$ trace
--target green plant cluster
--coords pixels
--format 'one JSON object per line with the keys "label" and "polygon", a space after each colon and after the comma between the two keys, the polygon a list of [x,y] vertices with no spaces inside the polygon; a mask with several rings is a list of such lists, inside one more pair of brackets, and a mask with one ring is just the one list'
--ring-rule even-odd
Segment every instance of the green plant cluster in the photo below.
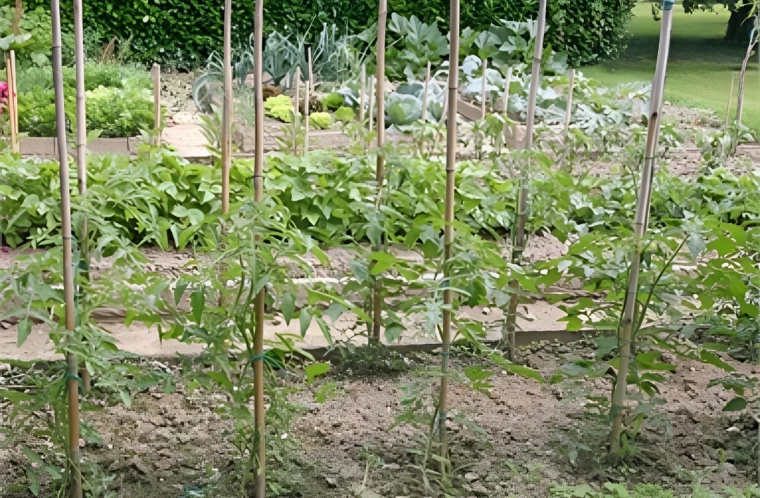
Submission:
{"label": "green plant cluster", "polygon": [[[31,9],[25,9],[19,19],[18,34],[14,33],[14,25],[16,11],[14,2],[0,0],[0,68],[5,65],[5,53],[10,50],[14,50],[15,54],[18,74],[24,68],[50,66],[50,57],[52,41],[52,27],[48,4]],[[73,52],[73,38],[71,33],[63,32],[62,37],[64,59]]]}
{"label": "green plant cluster", "polygon": [[[87,3],[84,7],[85,24],[105,43],[114,36],[121,40],[131,39],[133,60],[145,63],[156,62],[186,67],[197,67],[222,44],[222,11],[217,3],[209,0],[165,0],[161,1]],[[547,23],[549,27],[547,42],[556,50],[569,52],[571,63],[578,65],[616,56],[624,48],[626,30],[635,0],[560,0],[548,4]],[[337,17],[344,21],[344,29],[351,34],[358,34],[376,22],[378,8],[376,0],[357,1],[331,0],[317,3],[291,2],[265,2],[264,29],[266,35],[285,26],[291,33],[308,33],[311,27],[332,24]],[[500,0],[496,2],[479,0],[461,5],[461,28],[483,29],[504,19],[523,21],[537,18],[537,2],[524,2],[520,0]],[[424,23],[442,22],[441,28],[445,33],[449,16],[449,2],[445,0],[427,0],[423,2],[411,2],[407,0],[390,0],[388,12],[407,17],[416,16]],[[236,36],[244,42],[252,31],[253,0],[235,0],[233,4],[233,23]],[[72,22],[71,6],[63,3],[61,16],[65,22]],[[30,7],[49,7],[44,0],[29,0]]]}
{"label": "green plant cluster", "polygon": [[[147,73],[133,66],[88,63],[85,67],[85,77],[87,125],[89,130],[99,130],[101,136],[108,137],[134,136],[142,130],[151,129],[154,125],[152,83]],[[55,136],[56,130],[52,74],[48,66],[40,68],[31,68],[19,73],[18,82],[19,126],[20,131],[31,136]],[[67,120],[71,123],[75,123],[75,70],[67,66],[64,70],[64,95],[66,99]]]}

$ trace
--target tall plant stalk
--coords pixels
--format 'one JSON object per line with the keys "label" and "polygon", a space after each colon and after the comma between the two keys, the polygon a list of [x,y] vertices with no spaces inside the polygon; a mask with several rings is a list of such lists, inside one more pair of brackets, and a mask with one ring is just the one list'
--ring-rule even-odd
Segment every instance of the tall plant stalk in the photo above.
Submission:
{"label": "tall plant stalk", "polygon": [[[12,152],[16,153],[20,152],[18,120],[18,108],[16,82],[16,74],[15,51],[11,50],[7,52],[5,60],[8,91],[9,96],[7,106],[9,114],[10,125],[11,147]],[[19,11],[17,6],[17,13]]]}
{"label": "tall plant stalk", "polygon": [[481,119],[485,119],[487,112],[487,104],[486,102],[487,92],[486,88],[487,84],[487,80],[488,58],[482,58],[482,69],[483,73],[482,78],[482,85],[480,99],[481,97]]}
{"label": "tall plant stalk", "polygon": [[[535,122],[535,112],[538,88],[540,87],[541,66],[543,50],[544,35],[546,23],[546,0],[540,0],[534,51],[526,121],[524,149],[529,152],[533,146],[533,137]],[[525,230],[527,219],[529,188],[528,170],[530,165],[529,159],[528,164],[523,166],[520,175],[520,186],[517,207],[516,225],[513,232],[511,260],[513,264],[519,264],[525,248]],[[509,360],[514,361],[516,350],[515,339],[519,284],[515,281],[511,281],[510,286],[516,291],[510,297],[502,341],[509,344],[508,351]]]}
{"label": "tall plant stalk", "polygon": [[232,146],[231,139],[232,117],[232,103],[233,95],[231,43],[232,19],[232,0],[225,0],[224,7],[223,57],[224,73],[224,90],[222,124],[221,151],[222,173],[222,213],[226,215],[229,211],[229,180],[231,165],[231,152]]}
{"label": "tall plant stalk", "polygon": [[431,74],[431,64],[429,60],[426,65],[426,70],[424,83],[423,88],[422,109],[420,118],[423,123],[427,123],[427,116],[428,96],[429,86]]}
{"label": "tall plant stalk", "polygon": [[[754,46],[757,42],[757,38],[756,35],[760,35],[760,32],[756,26],[751,33],[745,57],[743,60],[742,66],[739,78],[738,93],[736,119],[737,125],[741,125],[742,121],[743,108],[745,91],[746,74],[749,61]],[[760,10],[756,15],[756,19],[758,19],[757,15],[760,15]]]}
{"label": "tall plant stalk", "polygon": [[[445,284],[443,299],[444,303],[442,317],[441,339],[442,345],[441,378],[438,405],[438,425],[442,462],[446,462],[448,457],[448,448],[446,431],[448,374],[450,345],[451,338],[453,294],[451,288],[449,261],[452,257],[454,238],[454,204],[457,140],[457,105],[459,61],[460,15],[460,0],[450,0],[450,55],[449,62],[447,127],[446,168],[446,191],[444,211],[444,251],[443,280]],[[442,471],[446,470],[447,465],[442,463]]]}
{"label": "tall plant stalk", "polygon": [[728,129],[730,117],[730,110],[733,98],[733,93],[735,82],[736,74],[732,72],[732,77],[730,89],[728,99],[726,113],[725,123],[724,130]]}
{"label": "tall plant stalk", "polygon": [[[65,312],[65,325],[70,334],[74,334],[76,314],[74,295],[74,280],[72,256],[71,219],[68,154],[66,136],[66,118],[64,104],[64,88],[62,68],[62,54],[60,9],[59,0],[51,0],[52,42],[52,65],[54,85],[56,126],[59,156],[59,164],[61,207],[61,228],[63,259],[63,277]],[[82,498],[82,479],[80,465],[81,460],[79,447],[80,425],[78,382],[78,365],[76,355],[69,352],[67,356],[67,381],[69,406],[68,413],[68,465],[71,477],[71,498]]]}
{"label": "tall plant stalk", "polygon": [[293,155],[298,157],[298,143],[297,139],[298,135],[300,117],[299,113],[300,99],[300,87],[301,79],[300,66],[297,66],[294,75],[294,84],[295,88],[294,93],[294,107],[293,130]]}
{"label": "tall plant stalk", "polygon": [[161,69],[159,64],[154,63],[152,67],[152,75],[154,98],[153,106],[154,120],[154,126],[155,134],[153,138],[153,145],[160,146],[161,142],[161,127],[162,129],[161,121]]}
{"label": "tall plant stalk", "polygon": [[572,111],[573,97],[575,78],[575,70],[576,69],[572,68],[569,73],[569,78],[567,98],[566,110],[563,133],[563,142],[566,142],[569,131],[569,127],[572,119]]}
{"label": "tall plant stalk", "polygon": [[360,91],[359,114],[359,122],[364,123],[366,99],[365,101],[366,87],[366,63],[362,63],[361,67],[360,76]]}
{"label": "tall plant stalk", "polygon": [[[255,494],[256,498],[264,498],[266,493],[266,445],[264,391],[264,369],[263,356],[265,305],[265,290],[263,287],[257,294],[254,301],[255,313],[254,354],[254,414],[256,427],[258,463],[256,471]],[[254,49],[255,120],[254,194],[256,203],[261,203],[263,199],[263,154],[264,150],[263,129],[264,105],[263,98],[263,58],[262,54],[263,42],[263,0],[256,0],[255,4]]]}
{"label": "tall plant stalk", "polygon": [[638,290],[638,284],[643,242],[648,226],[655,161],[658,143],[664,88],[670,44],[670,38],[674,0],[664,0],[663,7],[657,64],[652,86],[645,153],[634,222],[634,251],[632,256],[623,313],[618,334],[619,348],[619,367],[612,397],[611,411],[610,415],[613,420],[610,441],[610,450],[612,455],[620,455],[625,402],[627,393],[627,380],[629,369]]}
{"label": "tall plant stalk", "polygon": [[[377,145],[378,149],[376,163],[376,178],[377,190],[376,195],[380,197],[384,180],[385,158],[383,149],[385,140],[384,93],[385,71],[385,59],[387,12],[387,0],[380,0],[378,10],[378,33],[376,49],[376,87],[377,109]],[[381,293],[379,283],[375,279],[373,294],[373,308],[371,340],[376,342],[380,341],[380,333],[382,325],[382,318]],[[374,247],[373,251],[379,251],[381,247]]]}

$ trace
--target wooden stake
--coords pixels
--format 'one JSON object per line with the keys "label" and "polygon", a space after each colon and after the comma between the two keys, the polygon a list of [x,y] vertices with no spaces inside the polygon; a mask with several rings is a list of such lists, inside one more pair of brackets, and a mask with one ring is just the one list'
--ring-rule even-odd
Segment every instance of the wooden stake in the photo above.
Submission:
{"label": "wooden stake", "polygon": [[[450,283],[444,290],[441,334],[442,350],[442,358],[441,365],[442,371],[438,407],[438,425],[442,462],[448,461],[448,447],[446,434],[448,373],[451,332],[453,294],[451,290],[449,262],[452,257],[454,238],[454,204],[457,139],[457,104],[459,64],[460,8],[459,0],[450,0],[450,55],[449,60],[447,132],[446,161],[446,190],[444,216],[444,249],[443,280]],[[446,463],[441,464],[442,476],[451,471]]]}
{"label": "wooden stake", "polygon": [[486,101],[486,96],[487,74],[488,62],[487,58],[482,58],[482,68],[483,72],[481,94],[481,119],[485,119],[487,110]]}
{"label": "wooden stake", "polygon": [[315,92],[315,85],[313,71],[313,64],[311,47],[310,45],[307,49],[308,61],[309,81],[311,90]]}
{"label": "wooden stake", "polygon": [[8,110],[10,123],[11,145],[12,152],[16,153],[20,152],[18,121],[18,111],[16,79],[15,51],[11,50],[6,55],[6,73],[9,96],[8,101]]}
{"label": "wooden stake", "polygon": [[299,111],[300,97],[300,82],[301,84],[300,66],[297,66],[294,77],[295,90],[294,99],[294,108],[293,131],[293,154],[298,157],[298,147],[297,140],[300,117]]}
{"label": "wooden stake", "polygon": [[[266,435],[263,350],[264,340],[265,298],[265,290],[263,287],[255,297],[254,374],[254,410],[258,448],[257,455],[258,467],[256,473],[255,498],[264,498],[266,494]],[[255,119],[254,195],[257,203],[263,202],[263,173],[264,147],[263,132],[264,128],[263,71],[263,23],[264,15],[263,8],[264,0],[255,0],[254,50]]]}
{"label": "wooden stake", "polygon": [[[378,35],[376,49],[376,57],[377,67],[375,96],[377,100],[377,145],[376,174],[377,196],[381,195],[384,179],[385,158],[383,150],[385,139],[384,98],[386,29],[387,19],[387,0],[379,0],[378,15]],[[382,325],[382,302],[379,284],[375,280],[373,298],[373,321],[371,341],[379,342]],[[379,251],[381,247],[374,247],[374,251]]]}
{"label": "wooden stake", "polygon": [[[546,23],[546,0],[540,0],[530,88],[529,92],[524,149],[532,150],[537,94],[540,83],[544,35]],[[513,234],[511,259],[514,264],[519,264],[525,247],[525,229],[527,218],[529,187],[528,169],[531,163],[528,158],[528,164],[523,166],[520,175],[520,186],[516,224]],[[517,281],[511,281],[510,286],[516,291],[510,297],[508,310],[505,322],[505,336],[501,339],[508,341],[509,346],[508,355],[510,360],[514,361],[516,354],[515,338],[519,285]]]}
{"label": "wooden stake", "polygon": [[563,134],[563,142],[566,142],[569,131],[569,128],[572,117],[572,109],[573,97],[575,74],[575,70],[576,69],[572,68],[569,73],[569,79],[566,111]]}
{"label": "wooden stake", "polygon": [[232,105],[233,93],[231,47],[232,15],[232,0],[225,0],[224,5],[224,16],[223,21],[224,25],[223,42],[224,92],[223,103],[221,147],[222,177],[222,213],[226,215],[229,211],[229,181],[231,166],[231,162],[232,142],[231,138],[232,122]]}
{"label": "wooden stake", "polygon": [[422,108],[421,113],[421,120],[424,124],[427,120],[427,115],[428,97],[429,85],[431,74],[431,64],[429,60],[426,65],[426,73],[423,88]]}
{"label": "wooden stake", "polygon": [[366,81],[366,64],[362,62],[360,77],[360,91],[359,114],[359,119],[360,123],[364,123],[365,111],[365,103]]}
{"label": "wooden stake", "polygon": [[730,110],[733,98],[733,93],[736,75],[735,73],[732,73],[732,77],[730,90],[728,99],[726,112],[725,125],[724,130],[727,130],[729,126],[730,114]]}
{"label": "wooden stake", "polygon": [[510,93],[510,89],[512,74],[512,69],[510,66],[507,70],[505,80],[505,86],[503,96],[503,112],[505,119],[508,114],[508,102]]}
{"label": "wooden stake", "polygon": [[634,319],[637,309],[638,285],[643,239],[646,233],[648,226],[655,161],[658,144],[665,80],[670,44],[670,37],[672,24],[674,0],[664,0],[663,4],[657,64],[652,87],[645,154],[634,223],[634,249],[631,261],[625,301],[618,337],[620,362],[613,393],[610,415],[613,420],[610,443],[610,453],[614,456],[620,455],[627,387]]}
{"label": "wooden stake", "polygon": [[305,101],[304,124],[305,128],[303,152],[305,156],[309,151],[309,147],[310,121],[310,99],[311,81],[307,80],[305,84]]}
{"label": "wooden stake", "polygon": [[154,63],[152,67],[152,73],[154,96],[154,131],[155,135],[153,140],[155,146],[159,146],[161,143],[161,130],[162,126],[161,119],[161,70],[159,64]]}
{"label": "wooden stake", "polygon": [[373,129],[373,112],[374,92],[375,88],[374,81],[374,76],[370,76],[369,81],[369,92],[368,110],[369,118],[368,126],[370,133]]}
{"label": "wooden stake", "polygon": [[[65,101],[62,66],[62,53],[60,11],[59,0],[51,0],[52,48],[52,66],[54,86],[56,124],[59,159],[59,165],[61,208],[61,227],[63,262],[63,277],[65,312],[65,325],[68,332],[74,335],[76,314],[74,295],[74,280],[72,254],[71,219],[68,154],[66,136],[66,118],[64,105]],[[71,476],[71,487],[70,494],[72,498],[82,498],[83,495],[79,441],[80,437],[80,421],[78,383],[78,364],[76,355],[67,352],[68,421],[68,466]]]}

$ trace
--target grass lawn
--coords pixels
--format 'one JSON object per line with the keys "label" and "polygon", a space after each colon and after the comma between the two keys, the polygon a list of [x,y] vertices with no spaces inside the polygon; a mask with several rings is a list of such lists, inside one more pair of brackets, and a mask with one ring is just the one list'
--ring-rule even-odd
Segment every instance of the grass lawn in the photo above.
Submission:
{"label": "grass lawn", "polygon": [[[737,75],[730,114],[735,115],[739,72],[746,49],[738,44],[724,42],[723,38],[729,16],[728,11],[722,8],[718,13],[700,12],[686,15],[680,5],[675,5],[672,37],[666,87],[666,100],[672,104],[715,111],[720,118],[724,119],[733,74]],[[596,66],[583,68],[584,73],[609,85],[638,81],[651,81],[654,73],[659,37],[660,23],[652,18],[650,3],[639,3],[634,9],[634,17],[630,26],[631,38],[628,48],[619,60],[602,63]],[[745,125],[760,131],[760,75],[757,54],[752,57],[747,73],[743,119]]]}

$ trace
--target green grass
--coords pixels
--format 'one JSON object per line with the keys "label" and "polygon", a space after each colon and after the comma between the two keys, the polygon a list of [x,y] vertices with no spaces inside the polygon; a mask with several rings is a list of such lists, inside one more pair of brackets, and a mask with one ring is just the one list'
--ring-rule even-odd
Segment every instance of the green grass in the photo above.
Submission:
{"label": "green grass", "polygon": [[[720,118],[724,120],[733,74],[736,78],[730,115],[735,116],[739,73],[746,50],[746,46],[724,42],[723,38],[729,15],[728,11],[721,8],[718,13],[698,12],[691,14],[684,13],[680,5],[675,5],[671,45],[666,85],[666,101],[681,106],[715,111]],[[583,68],[584,73],[609,85],[614,85],[634,81],[651,81],[654,72],[659,40],[660,23],[652,18],[650,3],[639,3],[634,9],[634,17],[630,26],[631,38],[628,48],[619,60],[607,62],[591,67]],[[743,124],[760,131],[760,75],[757,53],[752,58],[747,72]]]}

